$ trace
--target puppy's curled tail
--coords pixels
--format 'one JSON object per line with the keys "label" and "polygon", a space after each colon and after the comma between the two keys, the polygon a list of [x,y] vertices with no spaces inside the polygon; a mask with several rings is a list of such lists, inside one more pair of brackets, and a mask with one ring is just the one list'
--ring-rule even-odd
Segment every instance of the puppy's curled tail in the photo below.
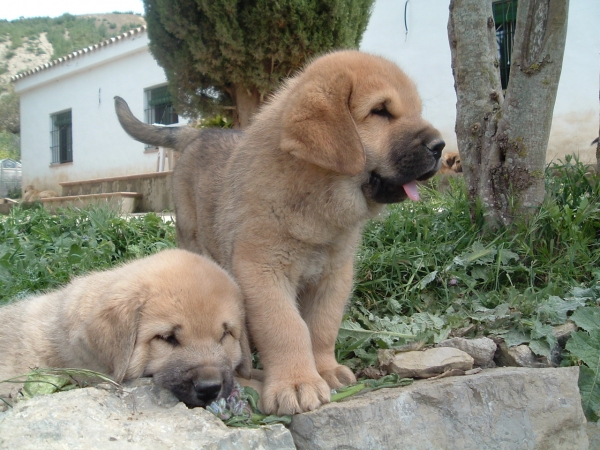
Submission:
{"label": "puppy's curled tail", "polygon": [[139,121],[132,113],[126,101],[118,96],[114,96],[115,108],[118,119],[122,127],[130,136],[136,140],[150,145],[166,147],[181,151],[192,141],[199,137],[201,131],[188,126],[178,127],[170,127],[151,125]]}

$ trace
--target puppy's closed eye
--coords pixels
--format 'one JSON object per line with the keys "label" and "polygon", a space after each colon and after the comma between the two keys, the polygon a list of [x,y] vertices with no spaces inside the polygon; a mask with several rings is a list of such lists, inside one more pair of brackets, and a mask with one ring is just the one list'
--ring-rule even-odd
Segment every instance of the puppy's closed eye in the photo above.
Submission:
{"label": "puppy's closed eye", "polygon": [[378,116],[389,119],[393,118],[393,116],[388,110],[385,104],[381,104],[371,109],[370,114],[373,115]]}
{"label": "puppy's closed eye", "polygon": [[174,347],[179,346],[180,344],[177,338],[174,333],[166,333],[168,334],[158,335],[155,337],[160,340],[165,342]]}

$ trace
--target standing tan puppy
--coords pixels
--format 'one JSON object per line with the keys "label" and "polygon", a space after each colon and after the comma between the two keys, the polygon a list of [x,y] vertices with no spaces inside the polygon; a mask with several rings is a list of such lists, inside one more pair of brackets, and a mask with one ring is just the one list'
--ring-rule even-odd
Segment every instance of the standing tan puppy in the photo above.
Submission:
{"label": "standing tan puppy", "polygon": [[258,349],[266,374],[261,406],[266,413],[290,414],[313,410],[330,399],[330,390],[356,381],[350,369],[336,363],[334,345],[353,281],[353,262],[364,223],[382,210],[384,204],[419,198],[415,181],[430,178],[438,169],[444,144],[438,131],[421,117],[421,103],[413,82],[389,60],[356,51],[340,51],[318,58],[296,76],[288,81],[259,112],[246,132],[154,127],[135,120],[123,99],[116,98],[117,115],[124,129],[138,141],[182,150],[173,178],[179,246],[210,256],[233,274],[243,291],[251,336]]}
{"label": "standing tan puppy", "polygon": [[440,169],[440,173],[447,174],[457,174],[463,172],[462,168],[462,164],[459,152],[444,152],[441,158],[442,164]]}
{"label": "standing tan puppy", "polygon": [[[170,390],[182,401],[191,406],[204,406],[219,398],[227,397],[232,389],[235,369],[249,376],[250,358],[241,292],[230,276],[214,262],[196,254],[182,250],[166,250],[154,255],[102,272],[96,272],[74,280],[62,289],[12,303],[0,309],[0,381],[26,374],[34,368],[83,368],[107,374],[119,382],[143,376],[152,376],[156,383]],[[11,383],[0,383],[0,396],[8,396],[21,387]]]}

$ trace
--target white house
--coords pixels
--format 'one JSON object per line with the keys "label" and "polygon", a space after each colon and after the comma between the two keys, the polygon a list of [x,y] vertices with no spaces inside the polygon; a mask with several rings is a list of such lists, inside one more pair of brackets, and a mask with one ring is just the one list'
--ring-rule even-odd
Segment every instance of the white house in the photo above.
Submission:
{"label": "white house", "polygon": [[[21,136],[23,172],[23,186],[33,184],[39,188],[59,190],[59,182],[137,174],[156,171],[157,151],[134,141],[125,134],[118,123],[114,112],[113,97],[118,94],[126,99],[135,115],[149,122],[171,123],[176,120],[161,87],[166,85],[166,76],[148,51],[148,39],[145,26],[29,71],[14,78],[15,90],[21,95]],[[447,33],[449,0],[377,0],[361,46],[362,50],[384,56],[396,62],[415,80],[423,100],[425,117],[441,130],[449,150],[457,149],[454,129],[456,100]],[[570,2],[567,41],[548,152],[548,161],[568,153],[578,153],[585,162],[595,162],[594,149],[589,144],[598,134],[598,111],[600,35],[597,31],[597,23],[600,18],[600,0],[576,0]]]}
{"label": "white house", "polygon": [[179,120],[172,110],[166,89],[166,75],[149,52],[146,28],[141,27],[26,72],[13,78],[15,90],[20,96],[21,108],[21,150],[23,170],[22,187],[32,184],[39,189],[53,189],[61,193],[59,182],[122,176],[156,171],[158,150],[132,140],[121,128],[115,114],[113,97],[119,95],[127,100],[134,114],[150,123],[173,123]]}

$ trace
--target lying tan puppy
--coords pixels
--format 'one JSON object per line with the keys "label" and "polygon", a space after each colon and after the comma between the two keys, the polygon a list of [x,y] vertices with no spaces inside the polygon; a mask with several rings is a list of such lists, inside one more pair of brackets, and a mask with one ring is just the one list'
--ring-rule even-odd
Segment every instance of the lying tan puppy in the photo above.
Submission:
{"label": "lying tan puppy", "polygon": [[25,189],[24,194],[22,200],[23,203],[30,203],[44,199],[42,198],[58,197],[58,195],[55,191],[51,190],[45,190],[41,191],[36,189],[33,185],[28,185]]}
{"label": "lying tan puppy", "polygon": [[337,363],[334,353],[335,340],[352,287],[354,258],[363,225],[382,210],[385,204],[419,198],[415,181],[428,179],[438,171],[443,144],[439,132],[421,117],[421,103],[413,82],[389,60],[355,51],[341,51],[322,56],[285,84],[261,110],[245,132],[208,129],[154,127],[137,121],[122,98],[115,97],[117,114],[125,131],[141,142],[174,148],[183,152],[175,168],[174,185],[179,246],[211,257],[234,275],[243,292],[251,336],[258,349],[266,373],[261,408],[268,413],[288,414],[312,410],[330,400],[330,389],[355,382],[353,371]]}
{"label": "lying tan puppy", "polygon": [[[118,382],[143,376],[152,376],[157,384],[169,389],[182,401],[191,406],[203,406],[219,398],[228,396],[232,388],[234,370],[238,368],[248,377],[250,366],[249,349],[245,328],[241,293],[229,275],[214,263],[198,255],[182,250],[167,250],[113,269],[77,278],[62,289],[13,303],[0,309],[0,381],[26,373],[35,367],[84,368],[108,374]],[[11,383],[0,383],[0,394],[7,395],[17,389]]]}

